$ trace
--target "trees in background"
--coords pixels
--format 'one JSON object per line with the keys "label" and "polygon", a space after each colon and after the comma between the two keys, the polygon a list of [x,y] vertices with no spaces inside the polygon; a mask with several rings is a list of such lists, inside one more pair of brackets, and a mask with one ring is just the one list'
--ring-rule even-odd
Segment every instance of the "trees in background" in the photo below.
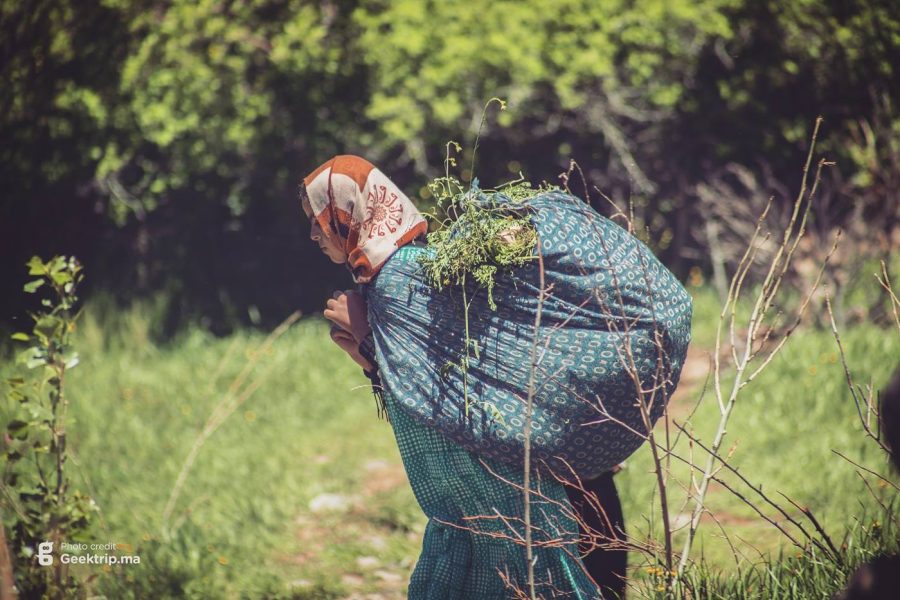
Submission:
{"label": "trees in background", "polygon": [[[94,288],[112,289],[123,299],[163,292],[171,327],[200,314],[217,330],[248,320],[274,322],[295,307],[317,308],[329,287],[343,283],[310,243],[294,195],[298,179],[335,152],[367,155],[411,194],[428,202],[425,181],[442,170],[446,141],[462,142],[461,177],[470,177],[472,141],[488,97],[503,97],[510,109],[488,115],[474,172],[485,185],[501,183],[523,172],[529,179],[554,181],[574,157],[589,182],[617,201],[634,201],[637,220],[666,262],[683,276],[692,267],[729,270],[728,249],[744,234],[730,226],[736,210],[792,188],[815,115],[825,116],[823,147],[837,163],[826,188],[829,222],[816,223],[824,239],[834,227],[868,225],[854,236],[884,254],[900,217],[895,191],[900,178],[900,123],[896,103],[900,10],[890,0],[759,2],[747,0],[517,1],[463,2],[303,0],[187,1],[66,0],[21,2],[2,0],[0,48],[0,240],[4,281],[14,281],[22,262],[33,253],[76,252],[91,266]],[[9,293],[2,314],[7,319],[21,311]]]}

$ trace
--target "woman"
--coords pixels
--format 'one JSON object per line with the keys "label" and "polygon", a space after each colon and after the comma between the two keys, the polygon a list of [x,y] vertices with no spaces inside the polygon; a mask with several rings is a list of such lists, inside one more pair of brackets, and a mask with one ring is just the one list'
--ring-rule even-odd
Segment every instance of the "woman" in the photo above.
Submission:
{"label": "woman", "polygon": [[[383,390],[383,399],[415,497],[429,519],[423,543],[423,550],[409,584],[409,598],[502,598],[516,595],[515,590],[526,590],[525,547],[517,540],[522,534],[522,468],[477,456],[404,412],[390,390]],[[345,264],[363,291],[338,292],[328,302],[323,315],[333,323],[331,339],[354,359],[377,385],[378,372],[364,293],[389,261],[415,261],[414,246],[423,244],[427,224],[406,196],[373,165],[356,156],[339,156],[329,160],[304,179],[301,189],[302,208],[311,222],[311,237],[334,263]],[[598,598],[598,583],[608,598],[624,592],[625,552],[594,549],[582,562],[578,557],[577,535],[581,526],[589,525],[595,534],[623,537],[621,510],[610,473],[588,482],[579,488],[568,488],[536,471],[532,482],[532,515],[536,589],[542,597]],[[597,494],[606,517],[602,519],[586,495]]]}

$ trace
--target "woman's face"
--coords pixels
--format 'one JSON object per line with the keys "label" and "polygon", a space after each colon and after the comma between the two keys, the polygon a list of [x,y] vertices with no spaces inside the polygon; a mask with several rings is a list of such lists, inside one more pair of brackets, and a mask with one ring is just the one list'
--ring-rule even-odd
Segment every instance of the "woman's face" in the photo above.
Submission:
{"label": "woman's face", "polygon": [[308,199],[304,198],[301,203],[304,211],[311,224],[310,239],[317,242],[323,253],[333,262],[337,264],[342,264],[346,262],[347,258],[343,250],[334,237],[327,237],[322,230],[309,204]]}

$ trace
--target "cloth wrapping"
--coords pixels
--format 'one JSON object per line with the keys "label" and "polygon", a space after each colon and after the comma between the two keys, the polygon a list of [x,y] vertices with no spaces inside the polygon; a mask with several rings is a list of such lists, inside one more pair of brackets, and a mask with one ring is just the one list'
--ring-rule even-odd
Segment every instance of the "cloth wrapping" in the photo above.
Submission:
{"label": "cloth wrapping", "polygon": [[[687,291],[642,242],[577,198],[562,192],[547,192],[516,203],[495,194],[492,203],[529,216],[537,231],[546,293],[540,302],[540,261],[530,260],[525,266],[497,274],[493,295],[498,309],[489,308],[486,290],[467,283],[469,339],[479,344],[477,353],[471,347],[466,371],[457,367],[466,348],[465,321],[461,288],[452,286],[440,291],[429,285],[418,254],[435,251],[427,247],[403,246],[386,262],[375,279],[361,288],[366,297],[381,382],[407,414],[466,449],[484,457],[514,464],[523,463],[527,401],[533,341],[537,340],[531,432],[532,461],[564,477],[594,478],[624,460],[640,446],[650,425],[659,418],[678,381],[690,339],[692,304]],[[536,314],[540,308],[540,326],[535,330]]]}

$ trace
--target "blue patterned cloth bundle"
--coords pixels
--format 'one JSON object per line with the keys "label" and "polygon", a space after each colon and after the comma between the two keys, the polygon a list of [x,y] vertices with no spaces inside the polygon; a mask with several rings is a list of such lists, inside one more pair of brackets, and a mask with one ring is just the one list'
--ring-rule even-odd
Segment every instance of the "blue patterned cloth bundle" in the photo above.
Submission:
{"label": "blue patterned cloth bundle", "polygon": [[[692,300],[682,285],[638,239],[575,196],[554,190],[515,203],[495,193],[492,203],[508,202],[510,211],[529,215],[536,229],[544,273],[544,299],[540,300],[540,268],[538,259],[507,272],[498,272],[493,294],[498,309],[489,308],[486,290],[474,284],[467,285],[468,337],[479,345],[477,354],[470,349],[467,369],[454,368],[465,352],[466,332],[462,292],[458,286],[437,290],[430,286],[418,256],[434,249],[404,245],[385,264],[374,281],[364,286],[381,382],[404,413],[478,456],[519,465],[523,463],[527,398],[532,367],[532,346],[537,337],[530,450],[534,463],[565,477],[595,478],[624,460],[640,446],[650,426],[659,418],[678,381],[690,339]],[[538,309],[541,325],[534,330]]]}

